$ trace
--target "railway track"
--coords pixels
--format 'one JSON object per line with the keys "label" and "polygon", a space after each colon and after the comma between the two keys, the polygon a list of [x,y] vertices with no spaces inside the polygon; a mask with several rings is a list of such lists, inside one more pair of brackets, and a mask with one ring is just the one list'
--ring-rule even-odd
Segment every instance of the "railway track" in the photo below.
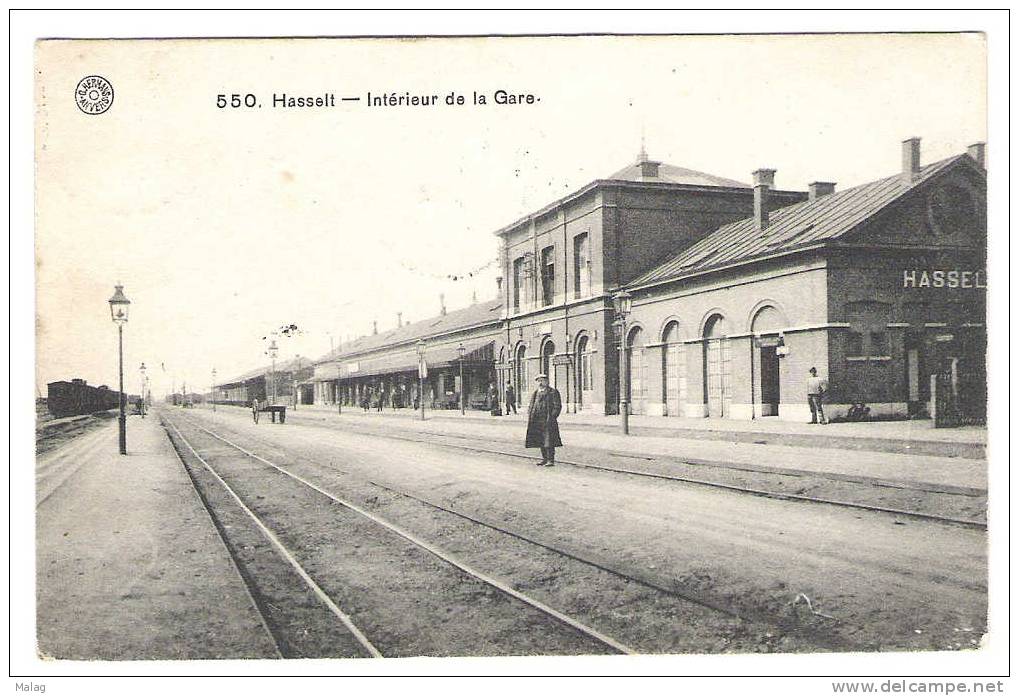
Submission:
{"label": "railway track", "polygon": [[[831,498],[798,494],[757,487],[745,486],[678,474],[652,472],[560,458],[556,460],[557,464],[598,471],[653,479],[673,481],[758,496],[804,503],[820,504],[901,516],[986,530],[986,521],[977,520]],[[448,439],[469,439],[462,436],[437,434],[431,431],[411,430],[405,435],[369,428],[363,428],[343,423],[343,427],[346,431],[399,441],[431,444],[451,449],[476,453],[531,460],[538,460],[534,455],[508,449],[452,442]],[[940,495],[956,495],[975,497],[972,492],[949,492],[941,491]],[[802,476],[798,473],[767,472],[772,475],[783,476]],[[688,462],[702,467],[703,462]],[[917,492],[931,492],[916,487]]]}
{"label": "railway track", "polygon": [[[617,565],[589,557],[579,552],[564,548],[452,508],[437,502],[376,481],[360,477],[331,463],[326,463],[305,455],[291,455],[290,457],[318,468],[357,478],[374,488],[414,502],[431,509],[494,532],[618,578],[628,583],[634,583],[650,590],[731,618],[741,624],[765,626],[777,633],[798,633],[817,648],[831,650],[857,650],[866,648],[829,630],[834,621],[828,616],[825,620],[791,626],[788,615],[776,615],[743,606],[739,607],[705,594],[676,588],[652,576],[638,572],[627,572]],[[189,418],[185,418],[188,424],[247,457],[261,462],[316,489],[324,495],[334,498],[332,494],[274,462]],[[245,434],[259,445],[275,449],[276,445],[256,436]]]}
{"label": "railway track", "polygon": [[[408,572],[407,547],[441,562],[447,572],[437,574],[433,568],[414,567],[413,571],[429,581],[422,589],[441,602],[474,605],[485,601],[493,625],[510,623],[516,630],[531,631],[540,638],[552,635],[551,625],[557,626],[561,635],[554,640],[543,640],[542,653],[636,653],[632,647],[511,586],[507,581],[473,567],[447,550],[261,456],[231,444],[232,451],[243,454],[244,463],[237,463],[237,456],[209,446],[195,445],[172,419],[164,418],[179,454],[228,549],[268,633],[282,657],[310,656],[307,646],[287,635],[287,625],[271,611],[281,609],[270,599],[299,577],[304,595],[312,595],[356,642],[360,656],[383,657],[387,641],[399,643],[398,636],[364,609],[351,581],[345,586],[327,571],[328,563],[308,559],[315,551],[295,540],[301,535],[327,540],[341,537],[354,547],[370,546],[373,566],[382,565],[402,547],[400,577]],[[256,494],[252,481],[268,472],[275,475],[274,483],[289,481],[292,490],[284,493],[274,484],[273,493],[307,504],[309,492],[319,503],[319,509],[337,529],[317,530],[313,524],[301,528],[295,523],[316,521],[272,512],[277,502]],[[237,548],[251,552],[254,545],[249,534],[239,542],[230,536],[236,533],[236,513],[231,524],[223,520],[230,515],[223,502],[224,496],[271,547],[276,559],[284,559],[289,573],[275,582],[276,587],[265,587],[257,571],[270,569],[274,563],[265,556],[242,558]],[[434,654],[476,654],[467,646],[452,646],[449,653],[440,644]],[[329,652],[330,633],[324,628],[315,649]],[[187,418],[179,419],[221,443],[225,440]],[[496,648],[516,655],[529,651],[518,642]],[[341,608],[337,595],[356,605],[354,609]],[[494,591],[505,599],[495,604],[488,595]],[[348,525],[350,516],[356,516],[364,525]],[[337,507],[346,513],[346,519],[337,522]],[[251,461],[261,464],[261,471],[251,471]],[[428,654],[420,652],[406,653],[395,647],[393,654]],[[212,501],[214,489],[220,491],[220,501]],[[301,605],[308,615],[307,602],[289,601]],[[342,529],[343,534],[326,534]],[[196,475],[200,467],[205,476]]]}

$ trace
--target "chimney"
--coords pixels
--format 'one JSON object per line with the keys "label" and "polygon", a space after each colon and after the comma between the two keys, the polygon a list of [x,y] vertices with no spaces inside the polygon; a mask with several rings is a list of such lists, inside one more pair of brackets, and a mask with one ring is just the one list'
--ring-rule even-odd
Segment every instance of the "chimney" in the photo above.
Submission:
{"label": "chimney", "polygon": [[811,182],[808,186],[809,195],[808,200],[813,201],[824,196],[834,193],[836,184],[833,182],[819,182]]}
{"label": "chimney", "polygon": [[648,156],[645,149],[644,141],[642,136],[640,153],[639,151],[637,162],[640,168],[642,178],[658,178],[660,162],[649,160]]}
{"label": "chimney", "polygon": [[378,331],[377,322],[377,320],[373,320],[373,335],[377,335]]}
{"label": "chimney", "polygon": [[908,184],[914,183],[918,177],[920,170],[920,138],[915,137],[902,141],[902,174],[904,182]]}
{"label": "chimney", "polygon": [[444,317],[447,313],[446,307],[444,299],[444,294],[440,294],[440,315]]}
{"label": "chimney", "polygon": [[645,160],[640,162],[641,174],[642,178],[658,178],[660,162],[659,162]]}
{"label": "chimney", "polygon": [[758,169],[752,173],[754,189],[754,217],[756,225],[759,230],[767,229],[769,222],[768,193],[774,184],[775,169]]}
{"label": "chimney", "polygon": [[502,297],[502,293],[503,277],[501,276],[496,276],[497,289],[497,293],[500,298]]}
{"label": "chimney", "polygon": [[969,146],[967,149],[967,154],[982,168],[986,168],[985,162],[986,144],[982,142],[978,142]]}
{"label": "chimney", "polygon": [[397,324],[397,328],[401,328],[403,326],[402,317],[402,312],[397,312],[397,316],[398,320]]}

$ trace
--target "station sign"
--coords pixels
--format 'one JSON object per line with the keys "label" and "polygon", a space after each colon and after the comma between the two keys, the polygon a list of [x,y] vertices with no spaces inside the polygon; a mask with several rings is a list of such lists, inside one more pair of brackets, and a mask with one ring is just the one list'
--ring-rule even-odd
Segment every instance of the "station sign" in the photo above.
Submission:
{"label": "station sign", "polygon": [[902,271],[902,288],[910,288],[986,289],[986,275],[984,269],[956,269],[908,269]]}

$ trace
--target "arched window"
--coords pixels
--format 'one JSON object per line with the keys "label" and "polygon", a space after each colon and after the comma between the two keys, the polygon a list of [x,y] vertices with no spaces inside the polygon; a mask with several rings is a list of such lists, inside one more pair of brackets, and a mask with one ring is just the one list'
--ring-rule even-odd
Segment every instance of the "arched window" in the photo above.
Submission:
{"label": "arched window", "polygon": [[646,383],[645,376],[646,372],[644,344],[644,332],[638,325],[630,331],[627,338],[628,359],[627,360],[629,372],[628,377],[628,397],[630,404],[630,413],[639,414],[645,414],[645,405]]}
{"label": "arched window", "polygon": [[678,321],[670,321],[666,326],[663,332],[663,352],[662,367],[663,399],[665,406],[665,415],[674,417],[683,415],[687,383],[684,344],[680,341],[680,329]]}
{"label": "arched window", "polygon": [[526,386],[526,344],[520,344],[517,349],[514,367],[514,384],[517,404],[522,403],[523,391]]}
{"label": "arched window", "polygon": [[555,345],[550,339],[542,346],[541,359],[541,372],[549,377],[550,383],[554,383],[554,377],[553,373],[554,367],[552,359],[555,353]]}
{"label": "arched window", "polygon": [[765,305],[758,310],[754,316],[751,326],[751,331],[757,334],[769,333],[773,333],[785,328],[785,320],[780,312],[773,305]]}
{"label": "arched window", "polygon": [[729,341],[726,337],[728,331],[725,318],[719,313],[710,317],[704,326],[704,402],[707,407],[707,415],[711,417],[725,417],[729,415],[731,404],[731,382]]}

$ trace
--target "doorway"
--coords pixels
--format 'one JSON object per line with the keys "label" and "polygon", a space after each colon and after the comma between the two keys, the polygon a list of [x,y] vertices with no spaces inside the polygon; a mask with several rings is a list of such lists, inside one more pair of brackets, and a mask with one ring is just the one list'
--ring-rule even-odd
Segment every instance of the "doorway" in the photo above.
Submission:
{"label": "doorway", "polygon": [[780,363],[776,345],[761,345],[760,352],[761,416],[778,416],[780,398]]}
{"label": "doorway", "polygon": [[925,361],[923,335],[915,332],[908,332],[904,338],[905,361],[907,394],[907,410],[910,415],[925,415],[928,410],[928,403],[930,391],[928,382],[929,378],[925,373]]}

